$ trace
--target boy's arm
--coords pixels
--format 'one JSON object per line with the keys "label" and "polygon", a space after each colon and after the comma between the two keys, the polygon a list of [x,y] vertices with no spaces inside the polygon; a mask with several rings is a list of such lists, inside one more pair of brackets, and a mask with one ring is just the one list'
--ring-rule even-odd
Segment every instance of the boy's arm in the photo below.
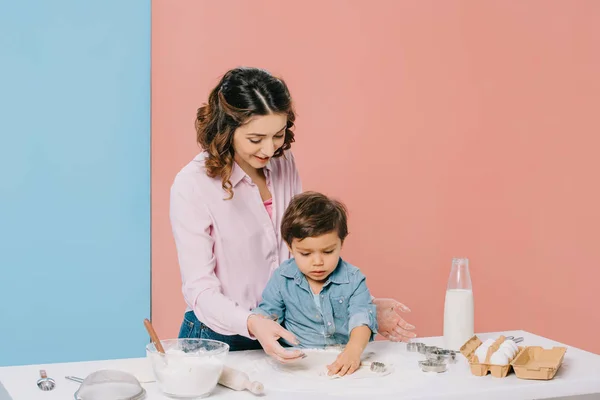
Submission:
{"label": "boy's arm", "polygon": [[356,288],[348,300],[349,316],[349,340],[345,347],[344,351],[338,356],[335,362],[327,366],[329,375],[339,374],[341,376],[352,373],[360,367],[360,361],[361,355],[367,345],[374,337],[377,331],[376,308],[372,302],[371,297],[365,282],[366,280],[360,271],[356,271],[354,276],[356,284]]}
{"label": "boy's arm", "polygon": [[278,276],[275,272],[267,283],[267,285],[262,294],[262,300],[256,308],[252,310],[252,314],[258,314],[270,319],[274,320],[280,324],[283,322],[285,313],[285,305],[280,291],[279,289]]}
{"label": "boy's arm", "polygon": [[349,340],[346,346],[347,349],[357,352],[360,356],[364,350],[367,345],[371,339],[373,335],[371,330],[367,325],[362,325],[356,327],[351,331]]}
{"label": "boy's arm", "polygon": [[[357,280],[356,289],[350,297],[348,305],[349,310],[349,326],[350,338],[348,344],[361,341],[364,342],[364,346],[375,337],[378,328],[376,314],[376,306],[372,301],[372,297],[366,285],[366,277],[360,271],[356,271],[355,279]],[[354,335],[354,331],[358,328],[361,328],[359,332]]]}

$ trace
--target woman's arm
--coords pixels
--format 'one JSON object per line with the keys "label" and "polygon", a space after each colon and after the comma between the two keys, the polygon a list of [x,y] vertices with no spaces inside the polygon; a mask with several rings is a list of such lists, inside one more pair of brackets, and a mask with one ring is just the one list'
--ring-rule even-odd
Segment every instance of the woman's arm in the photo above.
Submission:
{"label": "woman's arm", "polygon": [[250,315],[250,311],[240,308],[229,298],[223,295],[221,291],[221,283],[214,272],[216,260],[213,251],[214,241],[210,234],[212,223],[210,215],[200,196],[195,191],[196,185],[192,175],[180,174],[176,178],[171,188],[170,215],[172,228],[177,250],[182,281],[182,290],[186,302],[193,310],[199,319],[213,329],[223,331],[232,332],[248,337],[247,320]]}

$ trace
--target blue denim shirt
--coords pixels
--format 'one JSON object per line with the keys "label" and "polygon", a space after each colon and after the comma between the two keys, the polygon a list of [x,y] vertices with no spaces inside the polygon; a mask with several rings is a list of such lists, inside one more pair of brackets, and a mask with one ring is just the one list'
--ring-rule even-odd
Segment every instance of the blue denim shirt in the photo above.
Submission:
{"label": "blue denim shirt", "polygon": [[320,294],[321,311],[318,309],[308,282],[293,258],[286,261],[275,270],[264,291],[262,301],[252,312],[269,317],[277,317],[277,321],[294,334],[300,343],[299,347],[322,347],[332,345],[347,344],[351,330],[362,325],[368,326],[372,331],[371,342],[377,331],[376,309],[366,284],[366,278],[357,267],[349,264],[340,258],[337,267],[327,279]]}

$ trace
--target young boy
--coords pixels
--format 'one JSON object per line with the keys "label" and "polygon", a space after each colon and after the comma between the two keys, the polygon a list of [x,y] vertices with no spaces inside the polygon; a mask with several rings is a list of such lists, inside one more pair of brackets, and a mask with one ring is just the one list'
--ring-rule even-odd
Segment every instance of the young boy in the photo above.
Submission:
{"label": "young boy", "polygon": [[343,204],[316,192],[306,192],[293,198],[283,216],[281,233],[293,256],[275,270],[263,293],[262,301],[253,312],[274,319],[295,335],[302,347],[323,347],[329,345],[347,344],[334,363],[328,366],[329,374],[351,374],[360,367],[360,357],[368,342],[372,340],[377,330],[376,310],[365,282],[365,277],[358,268],[347,263],[339,255],[348,232],[346,210]]}

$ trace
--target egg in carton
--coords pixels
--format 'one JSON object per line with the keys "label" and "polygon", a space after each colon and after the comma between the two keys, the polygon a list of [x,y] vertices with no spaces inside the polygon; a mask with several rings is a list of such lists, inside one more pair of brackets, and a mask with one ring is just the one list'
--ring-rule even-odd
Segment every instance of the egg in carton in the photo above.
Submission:
{"label": "egg in carton", "polygon": [[470,368],[473,375],[480,376],[486,376],[489,371],[493,377],[506,377],[511,369],[511,363],[525,348],[518,346],[512,340],[508,340],[502,335],[495,340],[491,338],[483,342],[475,335],[463,345],[460,350],[461,352],[469,362]]}

